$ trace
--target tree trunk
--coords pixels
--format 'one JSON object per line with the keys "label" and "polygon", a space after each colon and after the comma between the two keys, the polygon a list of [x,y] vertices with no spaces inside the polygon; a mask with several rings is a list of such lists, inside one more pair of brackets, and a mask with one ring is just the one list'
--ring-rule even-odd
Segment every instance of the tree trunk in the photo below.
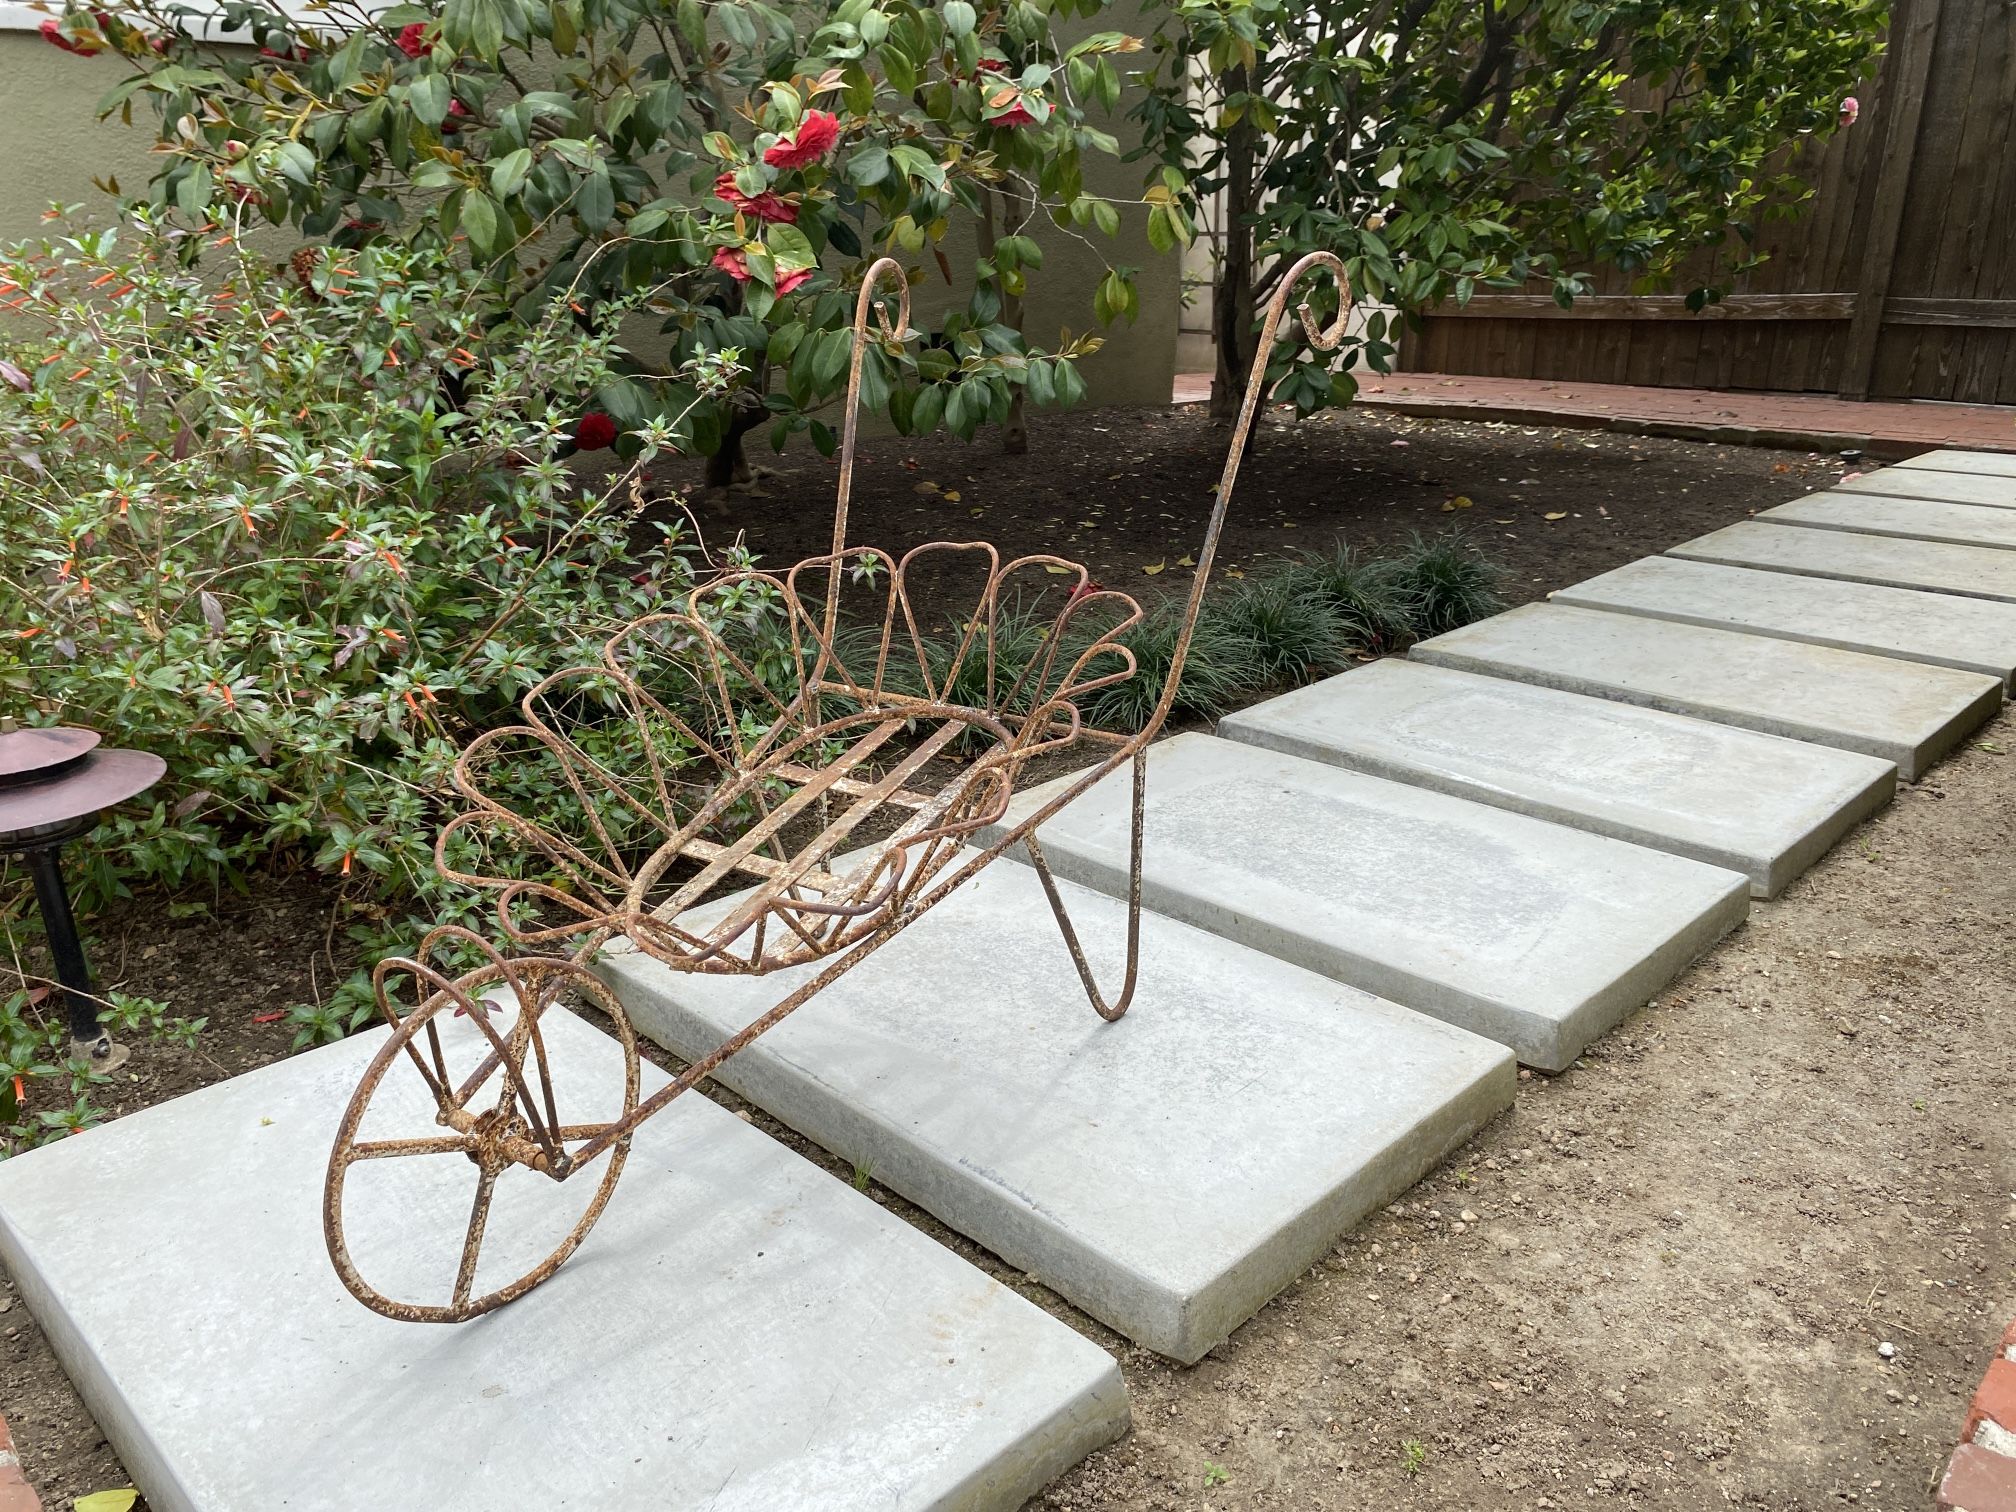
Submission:
{"label": "tree trunk", "polygon": [[767,417],[767,411],[757,406],[743,407],[737,406],[731,412],[726,432],[717,451],[705,459],[704,485],[711,488],[725,488],[734,484],[747,484],[752,476],[743,439]]}
{"label": "tree trunk", "polygon": [[[983,209],[980,233],[981,256],[991,262],[994,258],[998,234],[995,198],[999,195],[1002,222],[1018,222],[1022,208],[1020,200],[1004,189],[991,192],[983,191]],[[1016,385],[1012,390],[1010,405],[1002,427],[1002,446],[1005,454],[1024,455],[1029,447],[1025,410],[1025,388]],[[1022,336],[1023,302],[1021,294],[1009,292],[1006,280],[997,272],[993,284],[1000,306],[999,321]]]}
{"label": "tree trunk", "polygon": [[[1253,239],[1249,218],[1256,207],[1254,177],[1257,149],[1256,129],[1249,110],[1227,135],[1227,180],[1223,210],[1223,252],[1212,296],[1212,318],[1216,351],[1216,366],[1210,409],[1213,420],[1231,421],[1238,413],[1254,354]],[[1244,93],[1251,85],[1250,73],[1242,64],[1227,73],[1226,95]]]}
{"label": "tree trunk", "polygon": [[[1014,456],[1024,454],[1028,451],[1028,433],[1025,412],[1025,389],[1019,385],[1012,389],[1010,403],[1002,429],[1003,452]],[[1003,298],[1003,322],[1021,332],[1022,302],[1019,296]]]}

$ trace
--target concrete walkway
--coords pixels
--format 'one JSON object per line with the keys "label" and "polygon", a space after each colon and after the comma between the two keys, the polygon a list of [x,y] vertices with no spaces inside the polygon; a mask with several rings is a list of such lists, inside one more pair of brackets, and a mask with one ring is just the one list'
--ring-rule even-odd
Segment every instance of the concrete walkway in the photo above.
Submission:
{"label": "concrete walkway", "polygon": [[[1880,459],[1902,459],[1935,448],[1970,448],[1983,452],[2016,453],[2016,408],[1919,402],[1853,402],[1822,395],[1753,393],[1401,372],[1387,377],[1361,374],[1357,404],[1424,417],[1500,421],[1820,451],[1858,450]],[[1213,388],[1211,373],[1178,374],[1171,402],[1180,404],[1207,401]]]}

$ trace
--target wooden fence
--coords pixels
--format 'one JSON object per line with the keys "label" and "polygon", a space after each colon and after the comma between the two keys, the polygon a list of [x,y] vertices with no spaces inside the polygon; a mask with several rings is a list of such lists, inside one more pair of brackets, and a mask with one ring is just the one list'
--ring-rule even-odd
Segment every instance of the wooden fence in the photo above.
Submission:
{"label": "wooden fence", "polygon": [[1599,274],[1596,294],[1562,311],[1545,295],[1479,294],[1462,313],[1447,305],[1403,341],[1402,365],[1409,370],[1650,385],[1839,393],[1845,396],[2016,404],[2016,5],[2007,0],[1899,0],[1880,77],[1861,93],[1861,118],[1820,147],[1806,167],[1817,194],[1799,219],[1765,221],[1760,237],[1772,255],[1720,304],[1692,314],[1680,297],[1632,295],[1627,279]]}

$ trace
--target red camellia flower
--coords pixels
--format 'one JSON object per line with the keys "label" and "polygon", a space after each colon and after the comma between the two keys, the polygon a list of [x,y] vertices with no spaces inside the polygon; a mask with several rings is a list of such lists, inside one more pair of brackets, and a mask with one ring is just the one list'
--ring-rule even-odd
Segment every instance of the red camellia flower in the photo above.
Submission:
{"label": "red camellia flower", "polygon": [[469,117],[471,111],[458,99],[450,98],[447,116],[440,128],[443,135],[458,133],[462,127],[463,119]]}
{"label": "red camellia flower", "polygon": [[410,58],[416,59],[431,51],[431,45],[425,35],[428,24],[421,22],[407,24],[398,34],[396,44],[401,51]]}
{"label": "red camellia flower", "polygon": [[779,138],[764,154],[764,161],[769,165],[782,168],[800,168],[819,161],[833,148],[839,136],[837,117],[831,113],[813,110],[807,112],[794,133]]}
{"label": "red camellia flower", "polygon": [[1084,598],[1109,591],[1104,584],[1095,579],[1088,578],[1084,581],[1073,585],[1068,596],[1068,602],[1074,604]]}
{"label": "red camellia flower", "polygon": [[[711,264],[739,283],[750,282],[751,276],[745,253],[739,248],[725,247],[715,250]],[[778,295],[790,294],[812,277],[815,269],[801,268],[790,270],[780,270],[776,276],[775,291]]]}
{"label": "red camellia flower", "polygon": [[84,39],[74,40],[64,35],[59,22],[53,18],[41,22],[39,29],[41,35],[47,42],[69,53],[89,57],[103,51],[103,44],[95,39]]}
{"label": "red camellia flower", "polygon": [[589,411],[576,420],[575,441],[578,448],[587,451],[604,449],[613,445],[617,438],[618,431],[614,421],[605,412]]}
{"label": "red camellia flower", "polygon": [[772,191],[766,190],[754,197],[743,194],[735,187],[735,174],[728,172],[720,175],[715,182],[714,189],[715,196],[743,214],[750,215],[761,221],[794,224],[798,215],[797,207],[783,200]]}
{"label": "red camellia flower", "polygon": [[999,127],[1013,128],[1035,124],[1035,118],[1019,99],[1008,110],[989,119],[989,124]]}

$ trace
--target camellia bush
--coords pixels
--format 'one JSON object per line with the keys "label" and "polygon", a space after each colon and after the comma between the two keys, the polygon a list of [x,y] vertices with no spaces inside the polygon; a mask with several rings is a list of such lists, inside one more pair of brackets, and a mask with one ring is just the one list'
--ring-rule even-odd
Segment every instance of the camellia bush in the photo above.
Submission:
{"label": "camellia bush", "polygon": [[[48,33],[70,51],[118,50],[135,66],[104,107],[129,116],[136,101],[154,107],[164,156],[150,192],[157,210],[195,217],[215,198],[236,199],[252,216],[346,248],[381,243],[465,250],[483,303],[497,320],[565,292],[586,319],[643,288],[671,353],[663,368],[629,362],[599,401],[624,429],[676,414],[687,448],[715,458],[708,481],[729,482],[741,469],[744,436],[766,425],[777,447],[799,430],[830,451],[858,264],[878,251],[914,256],[913,282],[934,275],[960,294],[914,367],[875,355],[866,374],[867,401],[908,433],[1006,424],[1017,443],[1021,401],[1070,404],[1084,391],[1074,362],[1098,345],[1084,335],[1038,350],[1019,331],[1022,293],[1044,259],[1032,231],[1040,217],[1103,246],[1119,231],[1119,209],[1085,190],[1086,159],[1120,151],[1091,118],[1120,102],[1120,58],[1141,44],[1113,30],[1062,43],[1060,24],[1097,15],[1106,0],[1020,0],[981,11],[967,0],[809,0],[776,6],[752,0],[432,0],[373,13],[345,0],[318,7],[312,24],[245,0],[229,0],[213,15],[232,48],[197,39],[197,11],[174,0],[117,0],[71,9]],[[1134,269],[1111,263],[1087,310],[1102,321],[1135,314]],[[740,373],[721,392],[703,392],[679,376],[685,363],[731,347],[744,355]],[[1188,234],[1171,178],[1150,188],[1150,231],[1159,247]],[[955,269],[946,248],[956,227],[972,232],[965,268]]]}
{"label": "camellia bush", "polygon": [[[1789,213],[1806,195],[1796,148],[1853,118],[1851,91],[1878,53],[1889,9],[1884,0],[1748,0],[1692,6],[1649,0],[1163,0],[1152,84],[1138,111],[1155,177],[1180,169],[1180,205],[1190,217],[1214,213],[1221,238],[1212,316],[1219,360],[1214,408],[1235,406],[1254,354],[1258,313],[1286,265],[1313,247],[1344,256],[1356,298],[1410,315],[1488,288],[1525,289],[1536,280],[1566,306],[1598,267],[1622,268],[1650,290],[1682,280],[1695,309],[1718,297],[1731,275],[1755,264],[1757,224],[1766,212]],[[1377,312],[1351,340],[1344,365],[1284,355],[1273,395],[1304,413],[1353,398],[1352,363],[1387,371],[1398,334]]]}

